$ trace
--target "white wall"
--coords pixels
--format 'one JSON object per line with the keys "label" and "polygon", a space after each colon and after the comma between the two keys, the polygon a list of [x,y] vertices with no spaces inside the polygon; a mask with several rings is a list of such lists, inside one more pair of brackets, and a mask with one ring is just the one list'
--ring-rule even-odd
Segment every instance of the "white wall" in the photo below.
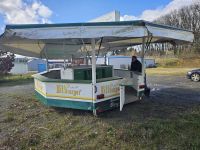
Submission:
{"label": "white wall", "polygon": [[[131,65],[131,58],[132,60],[131,56],[111,56],[107,57],[107,64],[109,65],[113,65],[113,68],[117,69],[125,67],[124,68],[124,69],[128,69],[128,65]],[[146,67],[147,67],[155,65],[155,60],[153,59],[145,59],[145,63]],[[97,60],[97,64],[104,64],[104,59],[106,58],[100,57]],[[141,61],[141,58],[138,58],[139,61]]]}
{"label": "white wall", "polygon": [[24,74],[28,73],[28,70],[27,63],[22,63],[14,62],[14,66],[11,70],[10,73],[15,74]]}
{"label": "white wall", "polygon": [[125,57],[121,56],[123,57],[118,56],[116,57],[109,57],[108,59],[108,63],[109,65],[113,65],[113,68],[116,69],[123,68],[124,69],[128,69],[128,65],[131,65],[131,57]]}

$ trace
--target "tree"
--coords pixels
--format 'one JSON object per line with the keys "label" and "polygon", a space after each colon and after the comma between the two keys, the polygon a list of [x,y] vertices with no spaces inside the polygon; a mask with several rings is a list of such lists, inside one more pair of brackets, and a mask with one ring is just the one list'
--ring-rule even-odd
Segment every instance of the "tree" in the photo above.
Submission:
{"label": "tree", "polygon": [[4,52],[0,50],[0,74],[5,74],[9,72],[12,68],[14,65],[14,63],[13,65],[15,55],[11,53],[7,52]]}
{"label": "tree", "polygon": [[[192,31],[193,31],[194,35],[194,41],[192,49],[193,49],[195,53],[200,53],[200,16],[200,2],[189,6],[186,6],[178,10],[173,11],[169,14],[163,16],[154,21],[155,22],[161,24],[169,25],[172,26],[185,29]],[[176,50],[179,50],[180,48],[184,48],[181,46]],[[186,44],[186,48],[189,47]]]}

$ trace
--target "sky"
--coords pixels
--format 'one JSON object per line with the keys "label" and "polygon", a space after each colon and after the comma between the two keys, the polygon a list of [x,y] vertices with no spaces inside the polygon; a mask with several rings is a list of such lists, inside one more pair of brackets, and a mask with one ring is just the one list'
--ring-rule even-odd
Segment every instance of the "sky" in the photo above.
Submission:
{"label": "sky", "polygon": [[178,9],[184,6],[187,6],[200,1],[200,0],[0,0],[0,33],[3,32],[6,24],[18,24],[53,23],[59,23],[82,22],[87,22],[100,16],[115,10],[119,10],[121,15],[120,19],[121,21],[142,19],[144,20],[151,21],[176,9]]}

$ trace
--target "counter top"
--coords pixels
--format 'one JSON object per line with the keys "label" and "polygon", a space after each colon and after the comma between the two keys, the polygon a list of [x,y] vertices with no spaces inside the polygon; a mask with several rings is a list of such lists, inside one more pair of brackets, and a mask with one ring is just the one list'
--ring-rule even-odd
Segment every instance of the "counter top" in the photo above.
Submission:
{"label": "counter top", "polygon": [[[43,82],[58,82],[62,83],[60,82],[67,83],[76,83],[87,84],[91,84],[92,82],[92,80],[73,80],[59,79],[55,79],[46,77],[41,74],[35,74],[31,76],[35,77],[34,78],[39,80]],[[102,82],[104,82],[109,81],[123,79],[120,77],[111,77],[107,78],[97,79],[97,83]]]}

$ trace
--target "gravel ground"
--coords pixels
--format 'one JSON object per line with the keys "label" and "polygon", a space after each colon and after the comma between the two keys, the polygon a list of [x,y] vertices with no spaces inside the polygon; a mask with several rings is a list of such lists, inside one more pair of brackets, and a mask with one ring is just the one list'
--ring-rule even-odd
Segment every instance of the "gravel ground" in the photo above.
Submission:
{"label": "gravel ground", "polygon": [[169,101],[170,102],[172,101],[180,103],[199,103],[200,101],[200,82],[192,82],[192,81],[181,76],[180,77],[172,76],[150,76],[152,77],[147,77],[148,82],[151,89],[151,93],[152,99],[155,99],[161,102],[165,100]]}

